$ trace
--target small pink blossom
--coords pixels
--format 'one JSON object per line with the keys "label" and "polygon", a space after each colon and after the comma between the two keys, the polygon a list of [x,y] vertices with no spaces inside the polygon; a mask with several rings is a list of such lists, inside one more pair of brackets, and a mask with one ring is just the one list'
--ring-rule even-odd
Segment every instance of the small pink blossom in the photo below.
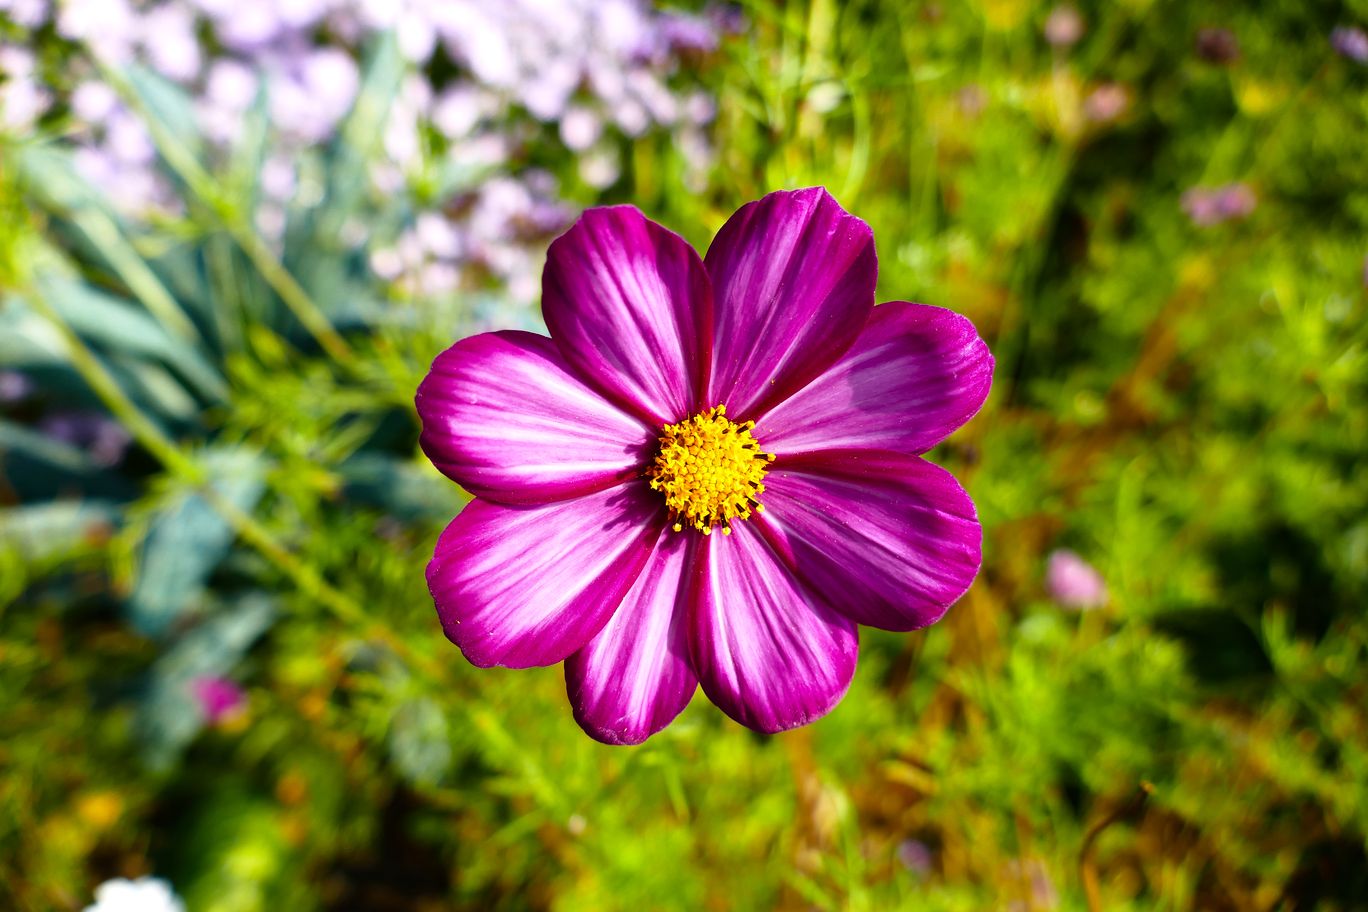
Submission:
{"label": "small pink blossom", "polygon": [[1216,187],[1192,187],[1182,195],[1181,206],[1196,226],[1207,227],[1229,221],[1243,219],[1252,213],[1257,206],[1257,196],[1247,184],[1238,182]]}
{"label": "small pink blossom", "polygon": [[1044,27],[1044,34],[1048,43],[1055,47],[1066,48],[1076,44],[1083,36],[1085,29],[1085,23],[1079,12],[1071,6],[1058,6],[1053,9],[1047,18]]}
{"label": "small pink blossom", "polygon": [[1340,26],[1333,30],[1330,37],[1330,42],[1334,50],[1342,56],[1360,63],[1368,63],[1368,34],[1362,28],[1347,26]]}
{"label": "small pink blossom", "polygon": [[1082,610],[1098,608],[1107,602],[1107,589],[1105,583],[1096,570],[1076,553],[1067,549],[1058,549],[1051,553],[1048,559],[1046,578],[1047,587],[1052,598],[1062,606]]}
{"label": "small pink blossom", "polygon": [[1126,87],[1116,83],[1104,83],[1093,90],[1084,101],[1085,114],[1089,120],[1098,123],[1106,123],[1120,118],[1130,106],[1130,97]]}
{"label": "small pink blossom", "polygon": [[191,681],[190,689],[206,720],[213,725],[239,715],[246,710],[247,696],[238,685],[228,679],[216,676],[202,676]]}

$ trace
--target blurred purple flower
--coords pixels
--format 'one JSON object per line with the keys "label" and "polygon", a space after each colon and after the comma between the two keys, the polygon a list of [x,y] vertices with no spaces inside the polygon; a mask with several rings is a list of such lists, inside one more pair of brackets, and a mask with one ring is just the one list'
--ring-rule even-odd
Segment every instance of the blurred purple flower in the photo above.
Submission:
{"label": "blurred purple flower", "polygon": [[896,852],[897,859],[902,866],[920,877],[924,877],[931,872],[934,860],[933,854],[930,848],[926,843],[919,840],[910,839],[902,841],[897,847]]}
{"label": "blurred purple flower", "polygon": [[36,59],[31,51],[24,47],[0,45],[0,130],[19,132],[28,130],[49,108],[52,100],[50,92],[40,84],[36,72]]}
{"label": "blurred purple flower", "polygon": [[199,40],[195,31],[195,19],[191,10],[181,5],[165,4],[148,11],[143,17],[141,40],[152,66],[170,79],[184,83],[192,82],[199,74],[202,62]]}
{"label": "blurred purple flower", "polygon": [[132,57],[140,19],[127,0],[67,0],[61,5],[57,23],[57,31],[62,37],[75,41],[84,41],[96,56],[111,64],[127,63]]}
{"label": "blurred purple flower", "polygon": [[214,12],[217,17],[215,22],[217,35],[226,47],[245,54],[259,52],[280,39],[288,27],[281,19],[275,5],[275,0],[236,0],[230,4],[221,4],[223,10]]}
{"label": "blurred purple flower", "polygon": [[105,145],[107,150],[114,159],[123,164],[130,165],[143,165],[151,163],[156,158],[156,149],[152,139],[142,121],[126,109],[118,108],[108,117],[105,128]]}
{"label": "blurred purple flower", "polygon": [[1235,61],[1240,55],[1239,45],[1233,32],[1226,28],[1210,27],[1200,29],[1197,33],[1195,41],[1196,54],[1202,59],[1212,63],[1223,64]]}
{"label": "blurred purple flower", "polygon": [[105,83],[91,80],[81,83],[72,94],[70,105],[74,115],[84,123],[92,125],[100,125],[110,116],[119,105],[117,93]]}
{"label": "blurred purple flower", "polygon": [[1339,26],[1334,29],[1330,36],[1330,42],[1332,47],[1336,52],[1345,57],[1360,63],[1368,63],[1368,34],[1363,29],[1356,26]]}
{"label": "blurred purple flower", "polygon": [[0,370],[0,404],[8,404],[17,402],[26,398],[33,392],[35,386],[32,380],[24,373],[10,370]]}
{"label": "blurred purple flower", "polygon": [[1049,555],[1046,574],[1046,584],[1051,597],[1062,606],[1082,610],[1098,608],[1107,602],[1107,587],[1097,571],[1072,550],[1058,548]]}
{"label": "blurred purple flower", "polygon": [[351,107],[359,87],[359,73],[356,63],[348,53],[338,48],[323,48],[287,60],[284,66],[270,73],[268,93],[272,122],[283,132],[310,144],[325,141]]}
{"label": "blurred purple flower", "polygon": [[88,453],[95,463],[111,467],[121,461],[131,441],[131,437],[125,429],[115,421],[97,412],[76,411],[57,413],[46,417],[39,422],[38,428],[40,432],[53,439],[81,449]]}
{"label": "blurred purple flower", "polygon": [[1246,217],[1253,212],[1257,205],[1257,198],[1252,189],[1245,183],[1232,183],[1220,189],[1217,196],[1217,208],[1225,219],[1236,219]]}
{"label": "blurred purple flower", "polygon": [[747,20],[743,10],[738,4],[728,2],[709,5],[704,13],[719,33],[725,35],[734,35],[743,33],[747,26]]}
{"label": "blurred purple flower", "polygon": [[1257,207],[1257,197],[1247,184],[1238,182],[1218,187],[1192,187],[1183,194],[1181,204],[1192,222],[1199,227],[1206,227],[1246,217]]}
{"label": "blurred purple flower", "polygon": [[215,676],[202,676],[193,679],[189,686],[191,694],[196,701],[204,717],[211,725],[237,716],[246,710],[247,696],[238,685],[226,678]]}
{"label": "blurred purple flower", "polygon": [[586,107],[577,106],[569,109],[560,120],[560,135],[563,142],[570,151],[581,152],[593,146],[601,136],[603,124],[598,114]]}
{"label": "blurred purple flower", "polygon": [[1044,27],[1044,34],[1048,43],[1055,47],[1066,48],[1076,44],[1083,36],[1085,29],[1085,23],[1080,13],[1073,6],[1058,6],[1053,9],[1047,18]]}
{"label": "blurred purple flower", "polygon": [[666,13],[659,20],[660,35],[669,50],[675,53],[707,54],[716,50],[720,42],[715,25],[707,20],[693,16],[676,13]]}

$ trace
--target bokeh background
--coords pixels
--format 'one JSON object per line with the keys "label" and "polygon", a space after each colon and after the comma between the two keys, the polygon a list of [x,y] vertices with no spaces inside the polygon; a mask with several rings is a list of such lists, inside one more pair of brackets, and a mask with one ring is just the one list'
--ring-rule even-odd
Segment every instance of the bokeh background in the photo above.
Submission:
{"label": "bokeh background", "polygon": [[[194,912],[390,910],[1347,910],[1368,908],[1368,319],[1368,2],[1085,0],[1058,6],[1015,0],[769,0],[663,8],[624,0],[0,0],[0,909],[84,910],[103,881],[155,874]],[[808,729],[766,738],[733,725],[700,696],[673,726],[638,749],[596,745],[571,720],[560,669],[475,671],[440,634],[422,574],[437,535],[464,497],[417,453],[412,393],[434,355],[464,333],[535,327],[544,246],[587,204],[631,201],[702,248],[735,207],[774,188],[821,184],[875,228],[882,296],[945,305],[972,317],[997,357],[996,385],[982,414],[932,455],[967,484],[985,523],[985,565],[971,592],[934,629],[907,635],[864,630],[860,669],[845,703]]]}

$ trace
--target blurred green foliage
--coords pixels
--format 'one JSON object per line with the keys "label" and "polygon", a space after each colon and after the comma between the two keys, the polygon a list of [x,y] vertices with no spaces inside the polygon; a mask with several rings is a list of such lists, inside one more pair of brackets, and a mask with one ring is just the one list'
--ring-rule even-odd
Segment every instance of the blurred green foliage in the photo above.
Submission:
{"label": "blurred green foliage", "polygon": [[[470,302],[393,302],[332,239],[342,218],[403,219],[354,188],[362,123],[322,158],[324,193],[273,251],[250,230],[251,168],[203,163],[178,100],[144,73],[128,80],[188,201],[184,220],[126,225],[49,145],[7,144],[0,174],[0,365],[24,368],[67,405],[109,410],[136,442],[117,472],[0,414],[0,908],[81,909],[99,880],[153,871],[171,880],[193,911],[490,909],[1350,910],[1368,908],[1368,470],[1368,300],[1368,68],[1331,52],[1330,28],[1368,15],[1364,2],[1191,3],[1166,0],[1079,3],[1080,41],[1053,48],[1042,35],[1050,8],[1020,0],[750,2],[747,27],[706,77],[719,102],[716,167],[706,193],[682,187],[680,153],[662,136],[637,141],[624,180],[601,201],[631,201],[702,246],[735,207],[776,187],[823,184],[876,230],[883,296],[947,305],[973,318],[998,358],[997,382],[983,414],[935,454],[973,493],[985,524],[984,572],[944,623],[910,636],[864,631],[860,669],[846,702],[810,729],[762,738],[731,724],[700,697],[671,728],[637,749],[602,747],[571,721],[560,669],[476,671],[440,636],[421,570],[460,495],[417,456],[410,394]],[[1044,556],[1063,545],[1085,555],[1109,583],[1106,607],[1070,614],[1048,598]],[[189,675],[231,673],[249,693],[246,715],[206,729],[182,688]],[[1258,200],[1248,216],[1202,227],[1184,213],[1184,191],[1237,182]],[[358,118],[396,91],[398,60],[382,46],[370,62]],[[1195,44],[1205,28],[1226,28],[1239,44],[1234,60],[1205,60]]]}

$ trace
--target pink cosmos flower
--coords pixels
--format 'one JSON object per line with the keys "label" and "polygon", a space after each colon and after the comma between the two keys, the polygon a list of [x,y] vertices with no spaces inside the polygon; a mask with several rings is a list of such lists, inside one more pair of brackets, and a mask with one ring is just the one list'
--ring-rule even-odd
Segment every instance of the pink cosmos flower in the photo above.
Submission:
{"label": "pink cosmos flower", "polygon": [[637,743],[667,726],[698,687],[731,718],[758,731],[776,732],[806,724],[830,711],[849,687],[857,657],[857,623],[903,632],[932,624],[967,590],[980,565],[981,532],[974,505],[951,475],[920,457],[978,412],[989,391],[994,360],[968,320],[948,310],[900,301],[874,307],[876,260],[872,232],[821,188],[775,192],[738,210],[701,259],[685,241],[628,206],[590,209],[550,247],[543,277],[543,310],[552,337],[508,330],[469,337],[439,355],[417,392],[422,447],[434,465],[476,497],[440,536],[426,575],[445,633],[475,666],[530,667],[563,662],[574,717],[591,736],[609,743]]}

